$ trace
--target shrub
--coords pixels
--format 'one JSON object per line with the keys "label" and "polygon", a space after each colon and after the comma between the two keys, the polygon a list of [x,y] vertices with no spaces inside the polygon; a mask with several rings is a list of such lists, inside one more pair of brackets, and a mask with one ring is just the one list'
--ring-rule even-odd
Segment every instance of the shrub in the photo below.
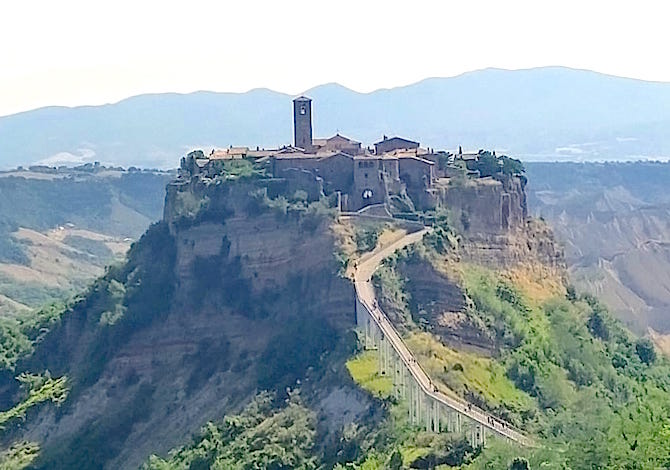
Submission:
{"label": "shrub", "polygon": [[636,341],[635,345],[635,349],[636,353],[641,361],[647,365],[651,364],[655,361],[656,357],[656,353],[652,342],[647,338],[641,338]]}
{"label": "shrub", "polygon": [[388,469],[391,470],[401,470],[403,465],[403,461],[400,453],[397,449],[395,450],[394,450],[389,459],[388,465]]}
{"label": "shrub", "polygon": [[355,240],[357,251],[361,253],[366,252],[372,251],[376,246],[378,239],[379,234],[377,230],[373,229],[363,229],[355,231]]}
{"label": "shrub", "polygon": [[528,461],[524,458],[520,457],[516,457],[512,462],[510,466],[510,470],[530,470],[530,466]]}
{"label": "shrub", "polygon": [[575,286],[571,284],[567,286],[566,291],[566,296],[567,300],[572,301],[573,301],[577,300],[577,296]]}
{"label": "shrub", "polygon": [[589,317],[587,324],[588,329],[594,336],[606,341],[610,339],[609,330],[603,316],[602,312],[598,309],[594,309]]}

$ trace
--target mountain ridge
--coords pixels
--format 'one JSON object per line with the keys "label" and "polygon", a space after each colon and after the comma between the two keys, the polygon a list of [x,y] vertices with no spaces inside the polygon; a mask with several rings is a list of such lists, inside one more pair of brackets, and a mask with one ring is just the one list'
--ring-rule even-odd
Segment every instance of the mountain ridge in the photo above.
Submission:
{"label": "mountain ridge", "polygon": [[395,90],[410,87],[434,80],[447,80],[484,72],[520,72],[538,70],[563,70],[588,73],[609,78],[618,79],[625,81],[653,84],[670,84],[670,81],[653,80],[617,75],[584,68],[555,65],[509,69],[501,67],[487,67],[470,70],[451,76],[431,76],[405,84],[388,87],[382,87],[367,91],[360,91],[335,81],[322,83],[311,87],[297,94],[293,94],[268,87],[255,87],[241,92],[227,91],[219,91],[208,89],[201,89],[185,92],[176,92],[170,91],[133,94],[118,100],[95,104],[67,105],[47,105],[6,114],[0,115],[0,119],[6,117],[14,116],[52,108],[59,109],[65,109],[92,108],[116,105],[139,97],[158,96],[185,96],[198,94],[243,95],[255,92],[267,92],[284,95],[288,97],[304,95],[323,87],[335,86],[359,95],[370,95],[378,92]]}
{"label": "mountain ridge", "polygon": [[[491,148],[530,160],[586,160],[660,158],[670,157],[670,138],[665,131],[670,123],[670,83],[645,81],[562,67],[545,67],[521,70],[485,69],[446,78],[433,77],[408,85],[362,93],[335,83],[321,85],[305,91],[314,101],[314,130],[317,135],[345,134],[369,144],[386,135],[404,135],[436,148]],[[0,168],[39,162],[59,154],[62,160],[91,161],[149,167],[174,167],[179,156],[196,147],[224,147],[235,145],[271,147],[291,143],[290,95],[265,88],[256,88],[244,93],[225,93],[206,91],[136,95],[112,104],[72,107],[48,107],[0,117]]]}

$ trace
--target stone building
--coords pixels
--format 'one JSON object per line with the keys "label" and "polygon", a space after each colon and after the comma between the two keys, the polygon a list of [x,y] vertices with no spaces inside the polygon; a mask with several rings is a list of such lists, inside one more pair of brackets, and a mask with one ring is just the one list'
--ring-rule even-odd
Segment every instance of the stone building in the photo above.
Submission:
{"label": "stone building", "polygon": [[386,203],[390,193],[400,193],[404,189],[399,178],[398,163],[398,158],[387,158],[370,155],[353,156],[342,152],[334,152],[329,154],[303,153],[288,153],[275,155],[272,160],[272,172],[275,177],[284,178],[289,178],[299,174],[301,178],[305,176],[294,171],[298,170],[310,172],[314,178],[322,179],[324,191],[328,194],[338,192],[342,194],[343,209],[351,211],[358,210],[368,205]]}
{"label": "stone building", "polygon": [[407,188],[407,192],[413,201],[421,206],[425,206],[426,202],[425,197],[425,192],[431,188],[435,179],[434,168],[436,166],[434,162],[415,155],[403,155],[398,158],[399,177],[403,182]]}
{"label": "stone building", "polygon": [[311,172],[315,177],[319,177],[323,179],[324,189],[329,193],[335,191],[339,191],[343,193],[350,193],[354,179],[353,174],[353,156],[340,152],[334,152],[328,154],[322,155],[302,153],[287,153],[275,155],[272,159],[272,172],[275,177],[287,177],[287,171],[293,169],[298,169]]}
{"label": "stone building", "polygon": [[211,160],[218,160],[216,159],[227,160],[242,159],[246,158],[249,152],[248,147],[235,147],[231,146],[230,148],[219,150],[212,150],[211,154],[207,157]]}
{"label": "stone building", "polygon": [[343,209],[353,211],[375,204],[388,204],[392,196],[404,197],[408,194],[423,208],[434,207],[434,202],[429,191],[435,179],[434,162],[421,156],[429,152],[419,147],[419,143],[398,137],[386,138],[375,145],[375,154],[367,152],[359,142],[339,134],[325,139],[312,139],[311,100],[303,96],[293,100],[294,112],[294,146],[279,149],[271,157],[273,175],[278,178],[301,178],[304,182],[305,172],[320,180],[326,193],[338,192],[342,195]]}
{"label": "stone building", "polygon": [[391,152],[395,150],[400,150],[419,149],[419,143],[406,139],[399,137],[394,137],[388,138],[387,136],[383,136],[383,140],[374,144],[375,148],[375,154],[379,155]]}
{"label": "stone building", "polygon": [[360,142],[348,138],[337,133],[335,136],[324,139],[314,139],[312,143],[313,148],[316,152],[329,151],[341,151],[353,155],[359,155],[364,153]]}

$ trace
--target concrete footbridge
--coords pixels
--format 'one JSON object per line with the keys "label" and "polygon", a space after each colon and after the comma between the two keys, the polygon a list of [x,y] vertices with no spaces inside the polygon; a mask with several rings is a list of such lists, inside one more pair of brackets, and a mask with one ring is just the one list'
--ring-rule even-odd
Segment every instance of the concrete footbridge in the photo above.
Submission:
{"label": "concrete footbridge", "polygon": [[354,273],[354,279],[356,291],[356,316],[357,326],[364,338],[366,348],[377,349],[379,353],[379,368],[381,373],[393,378],[393,392],[396,398],[406,400],[408,404],[410,421],[415,424],[424,425],[427,431],[465,433],[473,447],[485,445],[487,434],[494,434],[524,446],[532,446],[533,442],[510,424],[463,400],[441,393],[421,367],[389,319],[379,306],[376,300],[371,278],[383,259],[404,247],[419,241],[431,229],[425,228],[400,238],[389,245],[366,255],[360,261]]}

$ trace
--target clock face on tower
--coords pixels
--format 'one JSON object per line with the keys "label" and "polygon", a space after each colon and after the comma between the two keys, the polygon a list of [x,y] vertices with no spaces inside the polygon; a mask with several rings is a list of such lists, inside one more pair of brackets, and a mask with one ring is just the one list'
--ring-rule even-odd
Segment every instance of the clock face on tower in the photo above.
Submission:
{"label": "clock face on tower", "polygon": [[306,113],[306,108],[305,106],[301,106],[300,109],[300,113],[301,115],[305,115]]}

